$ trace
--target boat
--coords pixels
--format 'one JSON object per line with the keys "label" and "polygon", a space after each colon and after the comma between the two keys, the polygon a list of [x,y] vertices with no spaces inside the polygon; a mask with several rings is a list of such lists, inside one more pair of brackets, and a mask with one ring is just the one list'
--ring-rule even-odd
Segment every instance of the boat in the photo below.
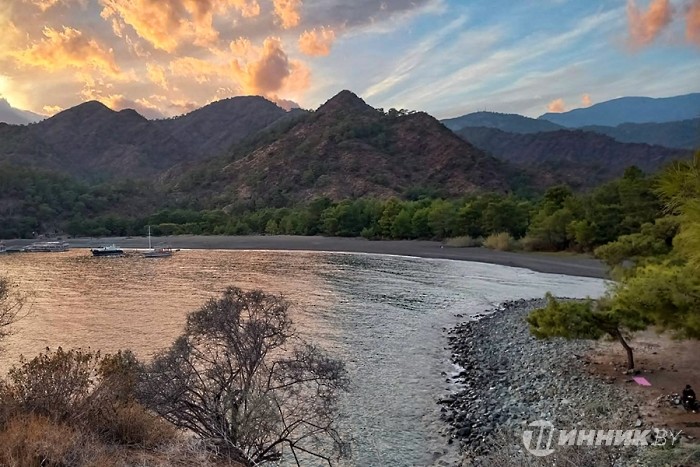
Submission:
{"label": "boat", "polygon": [[124,251],[120,248],[116,247],[113,243],[112,245],[95,248],[91,249],[93,256],[104,257],[111,256],[109,257],[120,256],[124,256]]}
{"label": "boat", "polygon": [[156,258],[169,257],[173,255],[173,251],[172,248],[166,246],[153,248],[151,242],[151,230],[149,225],[148,227],[148,238],[149,248],[146,252],[142,253],[145,258]]}
{"label": "boat", "polygon": [[27,252],[64,252],[69,250],[69,245],[67,242],[57,241],[47,241],[45,242],[36,242],[26,246],[22,248],[22,251]]}
{"label": "boat", "polygon": [[144,258],[152,258],[169,257],[173,255],[173,250],[169,247],[157,247],[159,248],[154,248],[143,253]]}

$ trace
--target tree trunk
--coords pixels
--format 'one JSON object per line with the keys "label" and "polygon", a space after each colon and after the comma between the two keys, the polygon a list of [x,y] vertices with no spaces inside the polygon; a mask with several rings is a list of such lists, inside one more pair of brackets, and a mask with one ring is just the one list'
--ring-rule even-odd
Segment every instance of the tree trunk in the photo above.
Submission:
{"label": "tree trunk", "polygon": [[617,328],[614,333],[614,335],[626,351],[627,355],[627,364],[628,362],[627,370],[634,370],[634,364],[633,349],[629,346],[624,337],[621,331]]}

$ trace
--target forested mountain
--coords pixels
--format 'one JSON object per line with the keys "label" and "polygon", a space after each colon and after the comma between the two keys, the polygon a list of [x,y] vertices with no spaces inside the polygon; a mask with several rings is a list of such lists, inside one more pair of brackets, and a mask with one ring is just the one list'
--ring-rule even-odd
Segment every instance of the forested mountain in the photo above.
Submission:
{"label": "forested mountain", "polygon": [[225,153],[235,143],[286,116],[287,112],[261,97],[240,97],[217,102],[178,118],[166,120],[148,120],[133,110],[113,111],[97,101],[90,101],[64,111],[37,124],[22,126],[0,124],[0,160],[30,167],[53,170],[85,180],[99,180],[125,178],[144,178],[157,176],[177,164],[196,161]]}
{"label": "forested mountain", "polygon": [[[343,91],[313,112],[298,110],[287,112],[261,97],[239,97],[216,102],[183,116],[164,120],[148,120],[132,110],[114,111],[97,102],[87,102],[38,123],[23,126],[0,124],[0,167],[7,175],[0,214],[14,220],[13,232],[30,232],[40,226],[88,225],[95,216],[135,217],[166,208],[245,210],[296,205],[323,197],[336,201],[369,197],[385,200],[392,197],[416,199],[422,196],[455,198],[479,192],[531,194],[543,192],[545,188],[565,181],[575,188],[587,188],[622,174],[626,166],[635,165],[650,173],[685,152],[658,146],[620,143],[607,136],[590,132],[561,130],[533,133],[527,132],[556,125],[519,116],[482,112],[469,115],[465,120],[515,129],[524,133],[511,133],[492,128],[462,128],[459,137],[427,113],[374,109],[350,91]],[[678,134],[647,129],[646,135]],[[105,223],[98,220],[89,232],[97,232]],[[27,182],[20,186],[10,181],[19,177]]]}
{"label": "forested mountain", "polygon": [[247,200],[264,205],[297,202],[321,196],[339,199],[367,196],[387,197],[401,195],[409,191],[420,190],[454,196],[479,190],[506,191],[511,189],[510,183],[515,171],[507,165],[484,153],[458,137],[426,113],[403,113],[392,109],[387,113],[372,108],[350,91],[342,91],[323,105],[315,112],[289,121],[286,126],[270,137],[250,142],[235,151],[232,156],[215,164],[206,163],[183,174],[172,174],[169,181],[178,193],[195,193],[197,197],[217,196],[222,200]]}
{"label": "forested mountain", "polygon": [[543,177],[568,183],[574,187],[590,187],[610,179],[621,176],[626,168],[634,165],[647,172],[653,172],[673,160],[691,156],[690,151],[681,150],[643,144],[621,143],[607,136],[590,132],[563,130],[533,134],[522,134],[510,133],[491,128],[464,128],[457,133],[466,140],[483,150],[503,160],[523,168],[534,170]]}
{"label": "forested mountain", "polygon": [[580,129],[607,135],[620,142],[635,143],[643,143],[690,150],[700,148],[700,118],[679,121],[660,123],[625,123],[615,127],[603,126],[588,126]]}
{"label": "forested mountain", "polygon": [[[179,117],[153,122],[160,128],[172,135],[186,147],[191,153],[196,154],[198,159],[219,155],[228,150],[234,145],[250,135],[267,127],[278,120],[289,115],[289,113],[266,99],[258,96],[241,96],[217,101]],[[292,113],[303,111],[297,109]]]}
{"label": "forested mountain", "polygon": [[685,95],[662,98],[638,97],[624,97],[599,103],[586,108],[582,108],[560,113],[547,113],[539,117],[539,119],[546,120],[565,127],[576,128],[593,125],[616,126],[625,123],[647,123],[654,122],[659,123],[692,119],[700,117],[700,93],[694,93]]}

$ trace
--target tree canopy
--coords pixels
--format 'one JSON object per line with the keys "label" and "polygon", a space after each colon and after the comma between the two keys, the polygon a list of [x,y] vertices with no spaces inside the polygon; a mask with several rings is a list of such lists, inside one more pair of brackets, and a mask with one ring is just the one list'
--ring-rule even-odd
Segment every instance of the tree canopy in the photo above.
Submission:
{"label": "tree canopy", "polygon": [[660,331],[670,331],[675,338],[700,339],[700,219],[700,151],[692,161],[674,163],[661,174],[655,188],[665,206],[665,212],[652,222],[643,223],[639,231],[622,236],[615,241],[598,248],[595,253],[610,265],[617,280],[605,297],[597,302],[559,302],[549,295],[547,307],[533,311],[528,318],[532,333],[539,338],[554,337],[597,339],[606,333],[618,339],[628,352],[628,368],[634,367],[633,355],[623,336],[622,331],[633,332],[653,325]]}

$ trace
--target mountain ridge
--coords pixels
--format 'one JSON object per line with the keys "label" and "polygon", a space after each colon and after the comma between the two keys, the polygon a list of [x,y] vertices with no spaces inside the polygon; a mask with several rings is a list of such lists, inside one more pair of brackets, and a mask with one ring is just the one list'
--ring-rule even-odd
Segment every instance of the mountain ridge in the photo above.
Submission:
{"label": "mountain ridge", "polygon": [[336,200],[366,196],[386,197],[403,195],[411,189],[436,190],[451,196],[482,190],[507,191],[511,189],[508,178],[512,171],[510,167],[467,143],[426,113],[391,114],[370,107],[354,93],[343,91],[319,107],[316,112],[301,116],[272,139],[254,145],[241,154],[234,154],[219,163],[183,175],[171,174],[171,185],[175,191],[198,192],[198,198],[218,196],[231,202],[241,200],[257,205],[280,205],[306,201],[322,195]]}
{"label": "mountain ridge", "polygon": [[575,109],[560,113],[545,113],[537,118],[544,120],[569,128],[577,128],[592,125],[615,126],[626,123],[661,123],[691,119],[700,117],[700,93],[691,93],[683,95],[660,98],[634,96],[622,97],[595,104],[589,107]]}
{"label": "mountain ridge", "polygon": [[115,111],[98,101],[88,101],[60,112],[45,120],[28,126],[2,125],[0,148],[0,161],[14,163],[57,171],[86,180],[99,180],[128,177],[146,178],[156,176],[176,165],[208,158],[224,153],[233,145],[251,134],[262,130],[287,115],[285,111],[266,99],[256,96],[246,96],[219,101],[173,119],[149,120],[132,109]]}
{"label": "mountain ridge", "polygon": [[47,117],[32,112],[15,108],[10,104],[8,100],[0,96],[0,123],[20,125],[24,125],[37,122],[42,120]]}
{"label": "mountain ridge", "polygon": [[548,121],[531,118],[517,114],[503,113],[484,111],[480,111],[457,117],[440,120],[444,125],[454,131],[457,131],[465,127],[483,127],[494,128],[509,132],[520,133],[533,133],[558,130],[564,127]]}
{"label": "mountain ridge", "polygon": [[634,165],[647,172],[654,172],[673,160],[691,156],[689,151],[644,144],[619,142],[606,135],[578,130],[565,129],[552,132],[525,134],[509,133],[493,128],[466,127],[456,133],[481,149],[504,161],[548,175],[552,178],[565,182],[576,188],[591,187],[621,175],[627,167]]}

